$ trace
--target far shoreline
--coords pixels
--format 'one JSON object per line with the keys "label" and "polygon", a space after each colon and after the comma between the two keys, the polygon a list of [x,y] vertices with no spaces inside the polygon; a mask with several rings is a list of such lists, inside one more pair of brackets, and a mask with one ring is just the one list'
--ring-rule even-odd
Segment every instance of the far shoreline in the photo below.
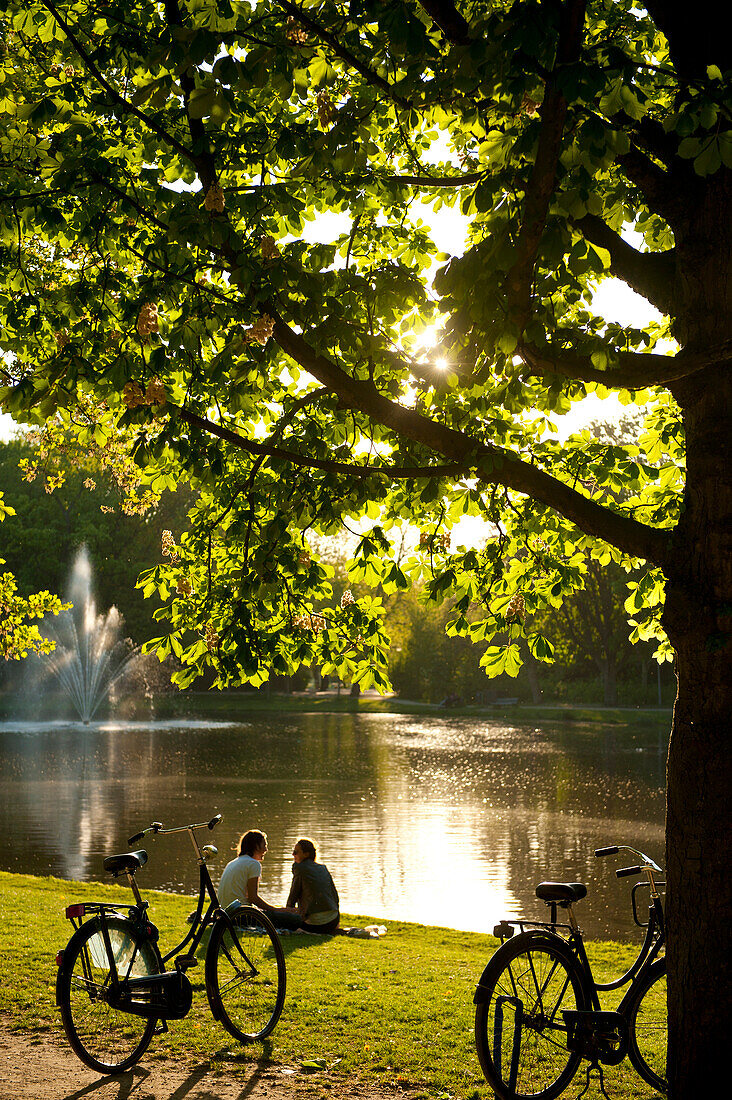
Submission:
{"label": "far shoreline", "polygon": [[354,698],[344,691],[339,695],[333,690],[317,692],[272,693],[229,690],[159,695],[155,697],[152,710],[157,721],[177,717],[238,719],[252,713],[271,713],[381,715],[410,715],[440,718],[466,717],[524,724],[541,722],[583,724],[656,730],[671,733],[672,707],[606,706],[596,704],[551,703],[533,704],[503,700],[492,703],[449,706],[400,698],[395,695],[381,696],[375,692],[368,692]]}

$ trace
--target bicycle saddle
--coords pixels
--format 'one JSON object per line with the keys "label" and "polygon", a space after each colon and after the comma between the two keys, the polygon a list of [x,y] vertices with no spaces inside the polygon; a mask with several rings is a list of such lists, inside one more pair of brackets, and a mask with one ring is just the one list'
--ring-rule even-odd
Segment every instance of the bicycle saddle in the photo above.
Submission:
{"label": "bicycle saddle", "polygon": [[541,882],[536,889],[536,897],[548,903],[557,903],[564,908],[586,897],[588,888],[582,883]]}
{"label": "bicycle saddle", "polygon": [[147,853],[144,849],[138,851],[109,856],[104,859],[103,864],[104,870],[115,876],[128,872],[133,874],[142,866],[147,862]]}

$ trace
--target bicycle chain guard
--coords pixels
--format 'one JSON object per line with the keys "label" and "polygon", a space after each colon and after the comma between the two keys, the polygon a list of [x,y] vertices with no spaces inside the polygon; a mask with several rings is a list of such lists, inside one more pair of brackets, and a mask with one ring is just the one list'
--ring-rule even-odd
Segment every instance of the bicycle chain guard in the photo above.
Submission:
{"label": "bicycle chain guard", "polygon": [[111,989],[106,997],[112,1007],[136,1016],[168,1020],[184,1018],[190,1010],[192,1003],[192,985],[184,973],[175,970],[144,978],[134,978],[121,983],[119,992],[116,996]]}
{"label": "bicycle chain guard", "polygon": [[625,1017],[616,1012],[604,1011],[575,1011],[563,1010],[562,1014],[567,1027],[567,1048],[578,1053],[584,1058],[595,1064],[618,1065],[626,1055],[628,1048],[628,1025]]}

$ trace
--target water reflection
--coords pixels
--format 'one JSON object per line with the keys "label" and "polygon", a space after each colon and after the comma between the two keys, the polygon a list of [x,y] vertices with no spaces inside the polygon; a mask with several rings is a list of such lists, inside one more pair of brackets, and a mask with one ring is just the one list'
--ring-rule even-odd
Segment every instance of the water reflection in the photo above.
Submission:
{"label": "water reflection", "polygon": [[[0,823],[7,842],[0,854],[1,869],[87,880],[100,878],[102,856],[125,849],[127,837],[154,819],[173,825],[224,814],[214,839],[219,848],[219,872],[242,828],[260,826],[270,835],[261,893],[270,900],[282,900],[289,886],[291,846],[298,835],[314,836],[337,881],[345,911],[486,931],[504,915],[541,916],[532,892],[537,881],[550,878],[586,881],[591,895],[579,916],[590,935],[627,935],[631,930],[627,882],[618,884],[610,863],[596,864],[593,848],[615,842],[635,844],[662,861],[664,748],[655,737],[619,745],[611,730],[596,732],[574,727],[521,728],[465,718],[425,719],[403,716],[284,716],[227,723],[55,725],[0,724]],[[198,879],[187,842],[161,838],[148,843],[150,861],[140,875],[141,886],[193,891]]]}

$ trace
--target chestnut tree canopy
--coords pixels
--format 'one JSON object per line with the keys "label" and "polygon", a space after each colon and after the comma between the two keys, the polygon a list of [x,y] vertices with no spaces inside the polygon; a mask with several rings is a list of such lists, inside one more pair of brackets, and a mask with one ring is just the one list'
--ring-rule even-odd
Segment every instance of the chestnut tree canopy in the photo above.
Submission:
{"label": "chestnut tree canopy", "polygon": [[[702,991],[724,971],[711,886],[729,871],[719,847],[723,806],[732,594],[732,482],[729,361],[732,348],[730,39],[718,23],[718,5],[677,0],[356,0],[141,0],[136,4],[11,0],[3,17],[0,89],[3,404],[17,419],[70,425],[96,447],[129,432],[143,481],[152,492],[185,478],[201,491],[187,533],[166,538],[165,561],[143,579],[167,601],[165,633],[153,644],[181,658],[183,685],[212,663],[221,683],[262,681],[309,661],[366,685],[387,686],[387,640],[380,625],[378,596],[333,604],[328,573],[308,539],[349,525],[360,533],[351,576],[385,593],[425,576],[432,596],[455,600],[449,630],[485,640],[487,673],[517,670],[523,648],[549,660],[550,644],[527,624],[582,584],[589,559],[644,567],[627,604],[636,637],[657,639],[659,657],[675,652],[679,685],[669,769],[668,854],[673,1088],[715,1080],[725,1044]],[[560,442],[553,423],[591,392],[642,406],[645,423],[633,444],[613,444],[579,432]],[[592,291],[608,276],[621,280],[655,307],[661,320],[637,329],[597,315]],[[467,244],[440,255],[430,237],[429,218],[441,207],[458,208],[467,220]],[[450,528],[463,514],[483,517],[495,533],[480,550],[451,544]],[[422,533],[413,553],[394,555],[406,524]],[[340,235],[328,239],[321,216],[336,214]]]}

